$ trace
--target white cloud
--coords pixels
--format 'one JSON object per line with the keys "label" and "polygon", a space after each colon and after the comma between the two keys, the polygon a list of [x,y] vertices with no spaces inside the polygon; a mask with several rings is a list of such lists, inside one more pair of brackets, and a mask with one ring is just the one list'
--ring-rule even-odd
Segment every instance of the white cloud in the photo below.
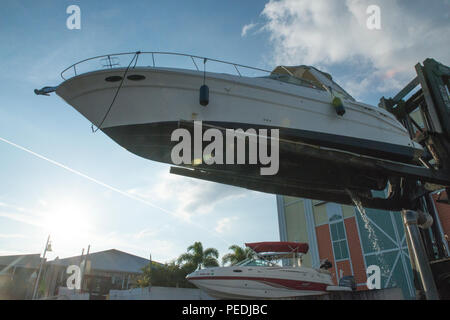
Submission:
{"label": "white cloud", "polygon": [[27,236],[22,234],[0,234],[0,238],[6,239],[21,238],[27,238]]}
{"label": "white cloud", "polygon": [[30,225],[35,227],[42,228],[46,226],[40,221],[38,217],[26,214],[22,214],[15,212],[13,212],[15,213],[2,211],[1,213],[0,211],[0,218],[4,218],[13,221],[24,224]]}
{"label": "white cloud", "polygon": [[8,250],[0,250],[0,256],[18,255],[29,254],[29,252],[27,251]]}
{"label": "white cloud", "polygon": [[176,234],[176,230],[175,230],[173,225],[171,224],[166,224],[168,223],[161,225],[156,225],[151,227],[147,227],[143,229],[138,232],[133,234],[133,238],[138,240],[145,239],[154,239],[159,236],[162,235],[162,237],[166,236],[166,238],[168,234],[172,234],[170,235]]}
{"label": "white cloud", "polygon": [[249,31],[255,27],[256,27],[257,24],[255,23],[249,23],[251,24],[247,24],[243,26],[241,33],[241,37],[245,37]]}
{"label": "white cloud", "polygon": [[[405,85],[414,74],[414,65],[428,57],[432,57],[446,64],[450,62],[450,42],[445,40],[450,31],[450,25],[447,14],[450,8],[449,2],[444,0],[428,2],[421,1],[361,0],[331,1],[319,0],[282,0],[267,3],[261,15],[265,18],[264,30],[268,31],[274,47],[273,61],[277,64],[307,64],[325,67],[340,64],[350,65],[367,73],[358,75],[367,81],[358,85],[356,80],[348,81],[347,85],[355,85],[358,92],[372,90],[382,91],[390,89],[397,89]],[[366,12],[367,7],[373,3],[381,7],[381,30],[369,30],[365,25],[369,16]],[[346,88],[351,92],[353,88]]]}
{"label": "white cloud", "polygon": [[157,256],[157,261],[162,263],[166,262],[170,262],[178,257],[177,252],[182,252],[182,248],[175,245],[172,241],[164,240],[157,240],[155,239],[149,243],[149,248],[153,261]]}
{"label": "white cloud", "polygon": [[217,222],[217,226],[215,227],[215,231],[218,233],[222,234],[231,230],[233,221],[235,221],[239,219],[236,217],[226,217],[221,219]]}
{"label": "white cloud", "polygon": [[211,182],[174,175],[164,171],[156,180],[158,182],[149,187],[144,187],[134,188],[128,192],[153,201],[162,201],[164,206],[174,206],[174,214],[181,218],[188,220],[195,216],[212,213],[217,205],[225,201],[244,197],[251,193],[249,190]]}
{"label": "white cloud", "polygon": [[159,234],[159,231],[157,230],[153,230],[149,228],[147,228],[140,231],[134,236],[136,239],[151,238],[152,238]]}

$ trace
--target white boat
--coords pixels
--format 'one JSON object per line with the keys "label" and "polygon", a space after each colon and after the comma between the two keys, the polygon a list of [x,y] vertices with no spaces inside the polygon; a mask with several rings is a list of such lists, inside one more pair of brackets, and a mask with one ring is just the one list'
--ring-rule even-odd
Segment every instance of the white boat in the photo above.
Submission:
{"label": "white boat", "polygon": [[[315,269],[301,266],[301,256],[308,251],[308,244],[292,242],[260,242],[245,244],[254,251],[254,256],[247,259],[235,265],[227,267],[215,267],[198,270],[188,275],[187,279],[196,286],[212,296],[221,299],[286,299],[307,296],[323,295],[330,291],[352,291],[350,287],[338,287],[334,285],[329,271],[325,268]],[[291,266],[281,266],[274,262],[281,259],[291,261]]]}
{"label": "white boat", "polygon": [[[247,77],[236,75],[206,72],[205,83],[209,86],[210,100],[206,107],[199,104],[199,90],[204,80],[204,72],[195,70],[151,67],[130,67],[119,91],[118,90],[127,68],[103,69],[78,75],[66,80],[57,87],[56,93],[97,127],[130,151],[153,160],[168,162],[168,158],[155,152],[162,134],[169,136],[181,120],[189,121],[200,120],[207,124],[225,128],[280,128],[280,138],[293,141],[300,141],[381,158],[408,161],[414,158],[415,153],[422,150],[421,146],[410,140],[407,130],[386,110],[356,101],[331,79],[329,75],[307,66],[287,67],[277,67],[268,77]],[[332,104],[333,92],[342,98],[346,113],[342,116],[337,115]],[[116,100],[111,108],[112,101],[117,92]],[[165,145],[170,144],[170,140],[161,142]]]}
{"label": "white boat", "polygon": [[[352,203],[344,189],[352,190],[366,196],[372,190],[384,190],[391,176],[382,173],[376,166],[367,167],[367,161],[357,162],[362,157],[406,163],[417,163],[423,149],[419,144],[411,140],[406,129],[386,110],[356,101],[327,74],[309,66],[277,67],[272,72],[233,64],[239,75],[199,71],[196,62],[200,57],[178,54],[192,59],[198,70],[146,66],[137,66],[137,59],[145,53],[135,53],[128,67],[117,67],[110,61],[123,55],[111,55],[92,58],[73,65],[64,71],[63,76],[73,69],[74,75],[55,87],[36,90],[37,95],[53,91],[116,142],[131,152],[148,159],[173,164],[170,153],[177,142],[170,141],[173,130],[184,126],[189,127],[195,121],[202,121],[204,126],[224,129],[279,129],[279,152],[280,166],[276,176],[262,182],[259,172],[260,165],[206,165],[200,158],[200,163],[193,162],[184,166],[203,170],[211,175],[202,178],[268,192],[315,198],[344,203],[341,198],[346,196],[346,203]],[[108,68],[78,74],[82,65],[102,58],[108,62]],[[199,90],[204,83],[209,87],[209,97],[206,107],[199,102]],[[253,77],[242,76],[237,67],[262,72],[267,72],[267,76]],[[204,58],[205,66],[217,60]],[[301,189],[287,186],[304,186]],[[149,53],[153,58],[158,53]]]}

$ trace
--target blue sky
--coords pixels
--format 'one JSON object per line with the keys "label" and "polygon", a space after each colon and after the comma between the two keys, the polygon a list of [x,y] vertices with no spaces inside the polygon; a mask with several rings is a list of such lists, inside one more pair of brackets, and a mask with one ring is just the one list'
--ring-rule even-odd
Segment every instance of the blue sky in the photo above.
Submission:
{"label": "blue sky", "polygon": [[[57,96],[39,97],[34,95],[33,89],[60,83],[59,73],[65,68],[78,60],[107,53],[137,51],[172,51],[189,53],[269,69],[279,64],[313,64],[331,73],[345,89],[366,103],[376,104],[382,95],[391,96],[412,77],[414,64],[428,57],[434,57],[444,63],[449,64],[450,44],[442,38],[449,33],[449,1],[362,1],[355,0],[339,1],[199,1],[33,1],[3,0],[0,15],[1,64],[0,83],[0,168],[0,241],[0,254],[33,253],[42,251],[47,234],[51,231],[54,251],[49,257],[76,255],[90,243],[93,251],[115,248],[161,261],[167,261],[177,257],[194,241],[201,241],[206,247],[215,247],[224,255],[229,244],[279,239],[275,196],[186,178],[168,175],[169,166],[142,159],[124,150],[100,132],[91,133],[90,123]],[[365,27],[366,9],[369,4],[377,4],[381,7],[382,29],[374,31]],[[67,30],[66,25],[66,8],[74,3],[81,8],[81,30]],[[17,148],[6,141],[28,148],[33,154]],[[37,153],[66,167],[38,158]],[[68,167],[87,176],[81,176]]]}

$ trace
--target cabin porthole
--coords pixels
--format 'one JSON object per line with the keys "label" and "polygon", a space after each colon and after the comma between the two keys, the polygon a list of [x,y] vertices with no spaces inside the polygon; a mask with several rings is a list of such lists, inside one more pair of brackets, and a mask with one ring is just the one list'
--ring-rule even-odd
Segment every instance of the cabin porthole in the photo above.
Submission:
{"label": "cabin porthole", "polygon": [[124,78],[120,76],[110,76],[106,78],[105,77],[105,81],[110,82],[117,82],[122,80]]}
{"label": "cabin porthole", "polygon": [[137,74],[135,75],[130,75],[126,78],[129,80],[134,81],[141,81],[145,79],[146,79],[146,77],[142,75],[137,75]]}

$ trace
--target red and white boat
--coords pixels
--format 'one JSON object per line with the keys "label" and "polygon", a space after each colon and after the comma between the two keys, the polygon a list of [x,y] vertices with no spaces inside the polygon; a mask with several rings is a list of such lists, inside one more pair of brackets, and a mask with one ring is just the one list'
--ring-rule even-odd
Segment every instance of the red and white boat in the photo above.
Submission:
{"label": "red and white boat", "polygon": [[[224,299],[286,299],[304,296],[319,295],[325,294],[329,291],[351,291],[350,287],[338,287],[334,285],[330,272],[326,269],[331,266],[326,264],[319,269],[315,269],[302,266],[301,258],[308,250],[308,243],[286,242],[260,242],[256,243],[246,243],[246,246],[253,250],[254,256],[247,259],[235,265],[227,267],[217,267],[198,270],[188,275],[187,280],[214,297]],[[288,266],[282,266],[274,262],[283,259],[286,265],[287,259],[291,260]]]}

